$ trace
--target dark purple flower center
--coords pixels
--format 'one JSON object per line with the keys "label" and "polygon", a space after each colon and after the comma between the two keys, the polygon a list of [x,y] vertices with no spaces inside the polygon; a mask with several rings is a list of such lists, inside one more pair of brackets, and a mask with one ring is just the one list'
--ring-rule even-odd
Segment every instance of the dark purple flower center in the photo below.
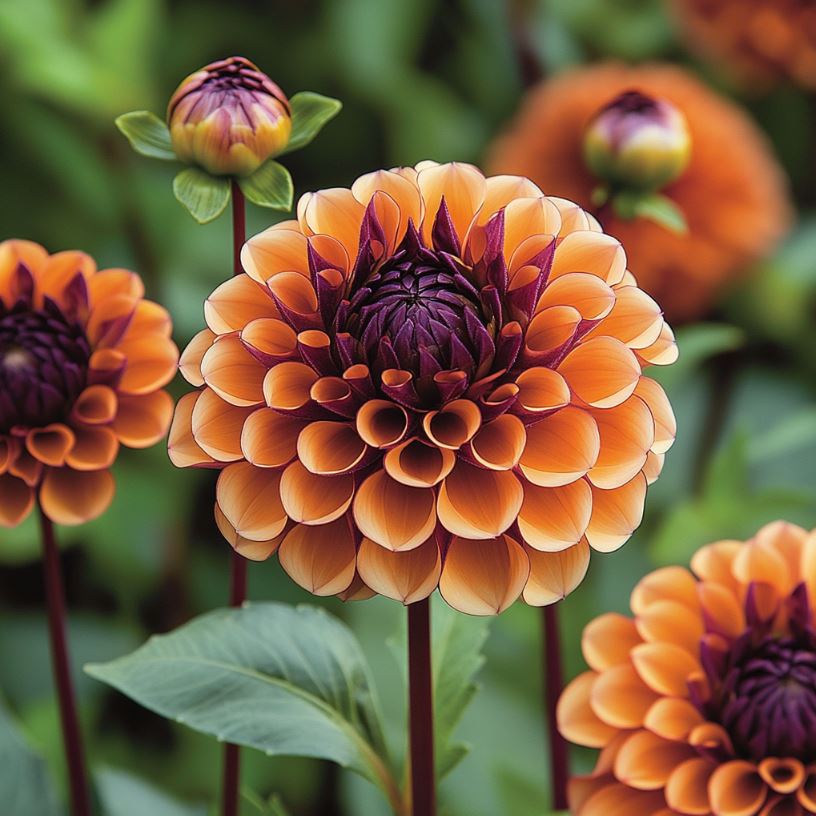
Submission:
{"label": "dark purple flower center", "polygon": [[18,426],[23,428],[40,427],[52,422],[66,418],[74,401],[86,385],[90,345],[82,330],[77,324],[69,322],[53,302],[48,301],[42,310],[33,311],[24,302],[7,311],[0,300],[0,435]]}

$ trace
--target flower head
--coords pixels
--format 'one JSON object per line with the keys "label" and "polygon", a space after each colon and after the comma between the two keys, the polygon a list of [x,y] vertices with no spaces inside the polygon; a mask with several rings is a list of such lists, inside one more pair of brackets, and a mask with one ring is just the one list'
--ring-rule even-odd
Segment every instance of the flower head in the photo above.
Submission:
{"label": "flower head", "polygon": [[488,165],[492,172],[521,174],[529,177],[549,194],[565,197],[589,208],[599,181],[587,165],[583,151],[584,132],[600,109],[627,91],[636,90],[649,97],[669,103],[685,117],[693,145],[686,169],[661,191],[683,214],[689,229],[679,235],[645,218],[622,219],[612,211],[603,213],[604,230],[621,240],[640,285],[658,301],[670,319],[688,320],[702,315],[726,284],[747,272],[749,265],[771,251],[788,226],[790,210],[784,178],[762,134],[740,109],[716,94],[683,69],[657,64],[631,68],[611,63],[572,71],[542,85],[528,95],[516,120],[491,149]]}
{"label": "flower head", "polygon": [[691,148],[691,140],[685,118],[671,103],[644,95],[638,91],[629,90],[622,93],[603,107],[589,124],[584,134],[584,155],[588,166],[597,177],[612,184],[635,189],[654,190],[679,177],[688,164]]}
{"label": "flower head", "polygon": [[752,88],[766,88],[786,78],[810,90],[816,89],[816,38],[813,33],[816,22],[816,10],[810,0],[754,0],[750,4],[740,0],[673,0],[673,6],[690,47],[724,65],[736,78]]}
{"label": "flower head", "polygon": [[241,257],[246,272],[217,288],[204,306],[208,326],[182,355],[181,371],[199,390],[180,401],[169,440],[171,456],[179,466],[219,467],[216,517],[235,549],[258,560],[278,550],[281,563],[294,580],[314,593],[361,597],[376,591],[407,603],[428,596],[438,585],[447,602],[466,613],[496,614],[522,594],[529,604],[549,604],[573,589],[584,576],[591,548],[608,552],[624,544],[640,521],[647,483],[657,477],[675,432],[671,410],[659,385],[640,374],[644,366],[674,361],[674,339],[656,303],[635,286],[619,242],[603,234],[595,220],[569,201],[547,198],[529,180],[505,176],[487,179],[472,165],[427,163],[363,176],[349,189],[328,189],[300,198],[297,220],[281,223],[247,241]]}
{"label": "flower head", "polygon": [[632,619],[616,614],[602,615],[584,631],[583,650],[591,669],[567,687],[559,704],[559,725],[566,738],[602,750],[594,774],[572,780],[571,803],[576,816],[605,816],[610,812],[704,814],[723,816],[804,816],[816,810],[816,536],[783,521],[766,526],[749,542],[723,541],[704,547],[692,558],[692,573],[676,566],[659,570],[643,578],[631,596]]}
{"label": "flower head", "polygon": [[174,375],[178,353],[170,337],[170,316],[157,304],[143,300],[143,286],[138,276],[124,269],[97,270],[92,259],[80,251],[49,254],[39,245],[25,241],[0,242],[0,526],[15,526],[29,514],[37,495],[45,513],[56,523],[75,524],[90,520],[104,511],[113,497],[114,485],[109,470],[121,444],[139,449],[159,442],[170,424],[173,400],[161,389]]}
{"label": "flower head", "polygon": [[248,176],[267,160],[281,152],[287,145],[291,131],[291,114],[288,99],[278,86],[252,63],[242,57],[232,57],[212,63],[187,77],[177,88],[168,105],[167,118],[173,149],[182,162],[199,165],[214,175]]}

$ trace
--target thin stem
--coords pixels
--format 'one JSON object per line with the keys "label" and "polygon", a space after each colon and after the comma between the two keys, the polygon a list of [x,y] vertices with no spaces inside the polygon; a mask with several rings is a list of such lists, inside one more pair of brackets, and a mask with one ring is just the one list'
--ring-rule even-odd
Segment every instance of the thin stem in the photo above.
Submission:
{"label": "thin stem", "polygon": [[553,808],[558,811],[568,809],[567,788],[569,773],[567,743],[558,731],[556,716],[557,703],[563,687],[563,674],[557,603],[542,608],[542,630],[543,638],[542,651],[544,658],[544,699],[546,710],[549,739],[551,773],[553,796]]}
{"label": "thin stem", "polygon": [[[222,816],[238,816],[239,810],[240,766],[240,747],[228,742],[224,749],[222,795]],[[246,233],[245,200],[238,184],[233,179],[231,183],[232,203],[233,258],[233,276],[241,275],[243,271],[240,256]],[[247,598],[247,560],[233,550],[230,565],[230,606],[239,608]]]}
{"label": "thin stem", "polygon": [[408,606],[409,692],[411,787],[413,816],[435,816],[436,810],[432,676],[430,617],[430,604],[428,598]]}
{"label": "thin stem", "polygon": [[45,586],[48,615],[49,634],[54,678],[57,691],[68,777],[72,816],[91,816],[91,802],[85,765],[84,750],[82,742],[68,654],[65,604],[58,551],[52,522],[40,508],[40,519]]}

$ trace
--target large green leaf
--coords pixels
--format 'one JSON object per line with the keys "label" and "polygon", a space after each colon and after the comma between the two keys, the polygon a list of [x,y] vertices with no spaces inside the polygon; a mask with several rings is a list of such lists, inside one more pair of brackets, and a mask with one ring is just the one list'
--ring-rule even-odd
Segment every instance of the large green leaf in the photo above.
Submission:
{"label": "large green leaf", "polygon": [[342,103],[338,100],[312,92],[305,91],[295,94],[290,100],[292,115],[292,132],[288,143],[282,154],[289,153],[302,148],[311,142],[325,125],[338,114],[342,107]]}
{"label": "large green leaf", "polygon": [[97,789],[103,808],[104,816],[172,816],[206,816],[207,811],[206,807],[183,804],[141,779],[121,770],[110,768],[103,768],[94,774]]}
{"label": "large green leaf", "polygon": [[115,123],[118,128],[128,140],[135,151],[148,157],[166,160],[178,160],[172,148],[169,131],[166,124],[154,114],[148,111],[134,111],[116,117]]}
{"label": "large green leaf", "polygon": [[158,713],[222,740],[256,748],[270,755],[295,755],[327,759],[356,771],[379,786],[396,806],[400,798],[387,762],[377,706],[362,651],[349,628],[319,609],[304,606],[295,608],[275,603],[260,603],[233,610],[218,610],[200,617],[167,635],[154,637],[134,653],[107,664],[87,666],[88,673]]}
{"label": "large green leaf", "polygon": [[276,161],[270,159],[248,177],[238,179],[238,183],[246,198],[256,205],[282,211],[287,211],[291,210],[293,198],[293,182],[288,170]]}
{"label": "large green leaf", "polygon": [[177,199],[200,224],[208,223],[216,218],[223,212],[230,200],[231,187],[229,178],[212,176],[197,167],[187,167],[179,172],[173,180],[173,190]]}
{"label": "large green leaf", "polygon": [[44,760],[34,752],[17,729],[8,713],[0,701],[0,801],[2,805],[2,812],[19,816],[57,816],[61,811]]}

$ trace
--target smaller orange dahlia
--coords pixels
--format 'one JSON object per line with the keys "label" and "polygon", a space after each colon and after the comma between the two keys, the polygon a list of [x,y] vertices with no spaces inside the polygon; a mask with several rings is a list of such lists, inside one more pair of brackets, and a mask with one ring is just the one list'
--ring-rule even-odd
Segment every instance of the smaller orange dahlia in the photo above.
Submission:
{"label": "smaller orange dahlia", "polygon": [[816,8],[810,0],[672,0],[678,18],[691,48],[723,64],[736,78],[752,88],[765,88],[784,78],[811,90],[816,89]]}
{"label": "smaller orange dahlia", "polygon": [[634,619],[617,614],[605,614],[586,626],[581,644],[591,670],[577,677],[564,692],[558,707],[559,728],[568,740],[602,750],[593,774],[571,780],[570,804],[576,816],[667,816],[674,814],[729,816],[803,816],[816,813],[816,535],[791,524],[779,521],[762,528],[750,542],[720,541],[700,549],[691,560],[692,573],[681,567],[662,568],[645,577],[630,596]]}
{"label": "smaller orange dahlia", "polygon": [[623,545],[641,520],[647,484],[656,479],[674,436],[674,417],[660,385],[642,374],[643,367],[673,362],[677,347],[658,305],[637,287],[619,242],[601,232],[597,221],[571,202],[545,196],[528,179],[502,176],[487,179],[472,165],[427,163],[364,175],[349,188],[324,190],[300,198],[297,220],[278,224],[245,243],[242,274],[221,285],[204,304],[207,326],[182,355],[180,371],[198,390],[180,400],[169,439],[170,456],[178,466],[220,467],[215,517],[232,546],[249,558],[265,559],[275,551],[292,579],[315,594],[359,597],[377,592],[407,603],[426,598],[437,587],[453,607],[474,614],[497,614],[521,596],[530,604],[550,604],[576,587],[587,569],[590,547],[606,553]]}
{"label": "smaller orange dahlia", "polygon": [[573,70],[541,84],[528,93],[515,120],[490,149],[487,163],[491,172],[527,175],[549,195],[563,196],[590,210],[600,179],[589,169],[583,152],[588,128],[605,107],[628,92],[667,102],[683,115],[691,136],[690,156],[683,172],[660,191],[684,216],[688,231],[677,233],[645,217],[621,218],[607,207],[600,217],[605,231],[619,239],[626,249],[630,267],[642,288],[660,303],[668,318],[674,321],[695,319],[706,312],[725,285],[747,273],[751,264],[770,253],[789,225],[791,211],[785,178],[762,133],[743,111],[679,67],[655,64],[632,67],[610,63]]}
{"label": "smaller orange dahlia", "polygon": [[107,508],[114,494],[114,480],[109,471],[121,444],[138,449],[157,443],[165,434],[172,418],[172,398],[160,389],[170,381],[176,370],[177,350],[171,339],[171,320],[164,308],[143,299],[144,288],[138,275],[123,269],[98,270],[93,260],[83,252],[69,251],[50,255],[39,245],[26,241],[11,240],[0,243],[0,526],[15,526],[27,517],[37,498],[45,514],[56,524],[78,524],[97,517]]}

